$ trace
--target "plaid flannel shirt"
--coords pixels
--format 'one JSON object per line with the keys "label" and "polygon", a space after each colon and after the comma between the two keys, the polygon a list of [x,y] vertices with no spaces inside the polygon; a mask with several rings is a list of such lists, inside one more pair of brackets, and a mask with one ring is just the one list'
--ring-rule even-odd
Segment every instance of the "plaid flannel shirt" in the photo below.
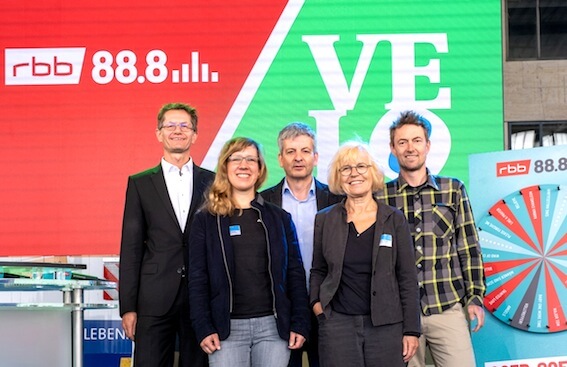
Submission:
{"label": "plaid flannel shirt", "polygon": [[414,242],[422,311],[424,315],[439,314],[448,309],[458,302],[467,305],[471,303],[481,306],[485,290],[485,281],[480,246],[472,212],[463,182],[457,179],[432,175],[427,170],[428,178],[426,183],[416,188],[412,187],[401,177],[386,184],[386,188],[376,195],[377,199],[403,211],[408,221]]}

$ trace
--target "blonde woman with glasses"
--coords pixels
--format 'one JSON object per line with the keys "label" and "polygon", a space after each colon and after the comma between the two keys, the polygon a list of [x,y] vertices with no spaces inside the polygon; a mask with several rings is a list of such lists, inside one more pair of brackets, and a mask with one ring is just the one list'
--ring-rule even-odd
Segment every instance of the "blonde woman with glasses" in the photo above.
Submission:
{"label": "blonde woman with glasses", "polygon": [[403,213],[394,208],[377,202],[373,196],[373,192],[383,187],[384,181],[383,175],[364,144],[357,142],[350,142],[341,146],[331,162],[329,173],[329,188],[334,194],[347,195],[345,200],[318,212],[315,219],[314,250],[310,281],[310,296],[312,308],[319,321],[319,352],[321,367],[390,367],[405,366],[417,350],[420,333],[420,313],[418,303],[418,288],[411,236]]}

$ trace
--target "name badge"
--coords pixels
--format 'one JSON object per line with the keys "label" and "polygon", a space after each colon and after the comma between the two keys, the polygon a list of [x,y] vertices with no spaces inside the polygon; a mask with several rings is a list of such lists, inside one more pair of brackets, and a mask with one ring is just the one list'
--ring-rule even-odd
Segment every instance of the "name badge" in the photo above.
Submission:
{"label": "name badge", "polygon": [[392,247],[392,238],[391,234],[382,234],[380,239],[379,246],[382,247]]}
{"label": "name badge", "polygon": [[241,234],[241,229],[240,225],[233,225],[229,226],[229,232],[230,236],[240,236]]}

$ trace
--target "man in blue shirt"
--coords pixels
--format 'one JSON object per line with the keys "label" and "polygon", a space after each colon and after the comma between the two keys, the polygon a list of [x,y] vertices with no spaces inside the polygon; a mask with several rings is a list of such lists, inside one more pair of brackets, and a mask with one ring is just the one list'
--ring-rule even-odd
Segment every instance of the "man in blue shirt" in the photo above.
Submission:
{"label": "man in blue shirt", "polygon": [[[313,177],[313,169],[317,165],[318,157],[315,132],[306,124],[299,122],[294,122],[289,124],[281,130],[278,136],[278,142],[279,152],[278,157],[279,163],[285,172],[285,177],[276,185],[260,193],[265,200],[274,203],[290,213],[295,224],[307,280],[307,286],[309,286],[309,276],[312,262],[313,246],[314,219],[317,211],[340,201],[342,197],[329,192],[328,186],[320,182]],[[309,339],[301,350],[292,350],[289,367],[302,367],[303,351],[307,352],[310,367],[319,367],[317,346],[318,342],[317,334],[318,326],[316,319],[312,314],[312,325]]]}

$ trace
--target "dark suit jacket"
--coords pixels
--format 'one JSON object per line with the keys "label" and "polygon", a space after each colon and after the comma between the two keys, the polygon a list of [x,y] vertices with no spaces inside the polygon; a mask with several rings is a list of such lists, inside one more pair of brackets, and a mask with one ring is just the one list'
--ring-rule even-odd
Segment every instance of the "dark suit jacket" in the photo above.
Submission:
{"label": "dark suit jacket", "polygon": [[[317,210],[320,210],[335,203],[342,201],[342,196],[336,195],[330,192],[327,185],[320,182],[314,178],[315,182],[315,190],[317,205]],[[261,192],[261,196],[267,201],[272,203],[282,208],[282,194],[283,186],[285,178],[276,185]]]}
{"label": "dark suit jacket", "polygon": [[122,234],[120,258],[119,293],[120,315],[132,311],[142,315],[161,316],[169,311],[175,300],[182,280],[187,281],[183,276],[188,266],[188,253],[187,248],[191,222],[196,211],[202,204],[205,191],[214,178],[214,173],[193,165],[193,191],[190,210],[184,232],[180,228],[169,197],[161,165],[129,177],[126,195]]}
{"label": "dark suit jacket", "polygon": [[[371,300],[371,318],[374,326],[403,322],[403,333],[418,336],[420,332],[420,315],[418,283],[412,237],[404,214],[396,208],[379,203],[374,232],[374,240],[372,257]],[[317,213],[315,220],[314,250],[310,281],[310,301],[312,305],[317,301],[321,302],[326,318],[331,314],[331,302],[340,284],[348,235],[347,213],[343,202],[324,209]],[[382,234],[390,234],[391,241],[381,240]]]}

